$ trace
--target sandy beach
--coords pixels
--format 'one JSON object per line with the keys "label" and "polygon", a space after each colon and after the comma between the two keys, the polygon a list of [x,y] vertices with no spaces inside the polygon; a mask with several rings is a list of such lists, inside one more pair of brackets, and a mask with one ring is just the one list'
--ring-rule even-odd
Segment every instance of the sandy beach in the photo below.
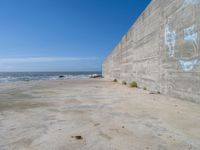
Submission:
{"label": "sandy beach", "polygon": [[0,150],[200,150],[200,105],[193,103],[156,94],[150,94],[150,92],[142,89],[133,89],[117,83],[106,81],[102,79],[87,79],[83,80],[45,81],[40,81],[5,83],[0,84]]}

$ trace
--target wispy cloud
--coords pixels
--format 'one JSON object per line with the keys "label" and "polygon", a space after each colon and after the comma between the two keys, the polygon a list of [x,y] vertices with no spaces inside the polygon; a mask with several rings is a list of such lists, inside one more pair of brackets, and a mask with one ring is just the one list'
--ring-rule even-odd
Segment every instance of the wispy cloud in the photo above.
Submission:
{"label": "wispy cloud", "polygon": [[98,58],[96,57],[28,57],[24,58],[0,58],[0,63],[3,64],[11,64],[15,63],[13,64],[20,63],[38,63],[53,62],[60,62],[64,61],[62,62],[71,61],[87,61],[98,60]]}

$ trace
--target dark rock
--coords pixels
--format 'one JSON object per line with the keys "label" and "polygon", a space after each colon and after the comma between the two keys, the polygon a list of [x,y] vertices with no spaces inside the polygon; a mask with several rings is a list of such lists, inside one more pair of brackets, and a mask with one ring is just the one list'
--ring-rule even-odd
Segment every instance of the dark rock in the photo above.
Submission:
{"label": "dark rock", "polygon": [[66,76],[60,75],[59,78],[64,78]]}
{"label": "dark rock", "polygon": [[102,78],[102,75],[98,74],[94,74],[89,76],[91,77],[89,78]]}

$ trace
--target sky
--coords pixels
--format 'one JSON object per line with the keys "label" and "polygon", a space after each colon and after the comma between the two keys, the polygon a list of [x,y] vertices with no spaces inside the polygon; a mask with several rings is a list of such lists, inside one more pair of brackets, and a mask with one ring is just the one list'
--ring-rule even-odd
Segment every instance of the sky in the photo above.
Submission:
{"label": "sky", "polygon": [[103,62],[107,56],[124,35],[150,2],[150,0],[0,0],[0,72],[5,71],[101,71],[101,67]]}

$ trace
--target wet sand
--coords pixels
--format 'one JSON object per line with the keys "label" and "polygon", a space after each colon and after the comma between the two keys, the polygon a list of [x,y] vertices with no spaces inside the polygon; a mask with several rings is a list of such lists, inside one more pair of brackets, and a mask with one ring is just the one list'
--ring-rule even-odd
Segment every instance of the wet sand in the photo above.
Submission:
{"label": "wet sand", "polygon": [[0,84],[0,150],[200,150],[200,105],[185,101],[164,96],[157,94],[149,94],[149,92],[141,89],[132,89],[117,83],[109,82],[102,79],[90,79],[86,80],[60,81],[37,81]]}

